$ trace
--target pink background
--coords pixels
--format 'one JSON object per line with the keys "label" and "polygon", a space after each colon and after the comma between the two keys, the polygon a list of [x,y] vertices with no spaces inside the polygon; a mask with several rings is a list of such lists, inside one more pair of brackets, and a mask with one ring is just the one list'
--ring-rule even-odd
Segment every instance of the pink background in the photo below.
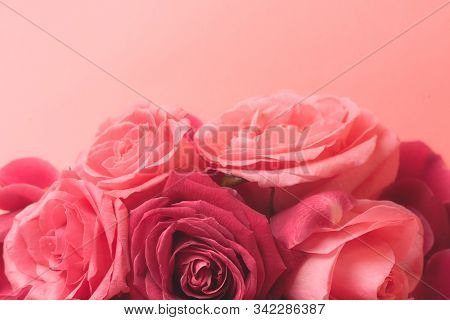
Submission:
{"label": "pink background", "polygon": [[[445,0],[358,1],[285,1],[237,0],[153,1],[149,0],[119,1],[3,0],[8,4],[157,103],[178,105],[208,120],[247,96],[270,93],[283,89],[292,89],[303,95],[308,94],[442,4]],[[142,99],[0,4],[0,163],[22,156],[34,155],[46,158],[61,167],[70,165],[80,150],[88,145],[101,121]],[[364,107],[372,110],[389,126],[395,128],[402,139],[424,139],[450,161],[449,134],[450,98],[450,5],[325,88],[320,92],[348,96]]]}

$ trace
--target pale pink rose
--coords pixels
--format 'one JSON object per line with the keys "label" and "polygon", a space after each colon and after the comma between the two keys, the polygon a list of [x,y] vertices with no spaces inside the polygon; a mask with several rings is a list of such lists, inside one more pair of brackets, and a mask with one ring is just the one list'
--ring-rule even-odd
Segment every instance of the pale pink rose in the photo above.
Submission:
{"label": "pale pink rose", "polygon": [[91,183],[80,180],[63,178],[55,183],[39,202],[32,204],[15,216],[13,224],[4,241],[4,253],[5,273],[11,284],[12,290],[16,295],[25,288],[30,288],[24,298],[31,299],[108,299],[128,289],[125,278],[129,270],[128,251],[128,212],[122,202],[105,194]]}
{"label": "pale pink rose", "polygon": [[107,121],[101,126],[94,142],[85,154],[81,156],[76,167],[76,171],[82,179],[92,182],[107,193],[115,197],[127,199],[131,194],[135,197],[137,193],[145,192],[151,195],[158,192],[163,185],[169,172],[175,170],[190,170],[194,167],[191,141],[192,128],[199,125],[198,120],[179,109],[175,109],[168,112],[152,104],[138,106],[125,114]]}
{"label": "pale pink rose", "polygon": [[293,299],[407,299],[418,283],[422,272],[423,262],[423,231],[421,222],[417,216],[405,208],[389,201],[355,200],[345,194],[334,192],[326,192],[309,197],[292,207],[275,215],[271,220],[272,231],[275,237],[290,255],[289,270],[285,279],[278,286],[286,298]]}
{"label": "pale pink rose", "polygon": [[[205,125],[196,132],[194,139],[195,145],[210,167],[226,174],[241,177],[245,181],[236,188],[252,206],[261,211],[279,210],[295,203],[297,197],[329,190],[341,190],[351,193],[359,198],[375,198],[381,190],[395,179],[398,166],[398,140],[395,134],[381,125],[373,114],[359,107],[349,99],[329,96],[315,96],[305,99],[293,93],[281,93],[270,96],[252,98],[239,103],[235,108],[223,114],[217,121]],[[273,193],[268,187],[275,187]]]}

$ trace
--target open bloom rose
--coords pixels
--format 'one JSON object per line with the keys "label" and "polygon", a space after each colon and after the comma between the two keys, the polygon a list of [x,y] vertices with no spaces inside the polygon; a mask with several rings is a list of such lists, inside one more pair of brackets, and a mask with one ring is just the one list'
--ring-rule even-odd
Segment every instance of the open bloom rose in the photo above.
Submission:
{"label": "open bloom rose", "polygon": [[96,137],[95,141],[86,153],[82,155],[78,162],[76,171],[82,179],[92,182],[107,193],[116,197],[125,199],[132,195],[136,197],[135,193],[146,192],[150,194],[158,192],[167,177],[168,172],[172,170],[188,170],[196,164],[191,163],[193,158],[189,135],[193,126],[198,125],[197,120],[180,109],[173,110],[167,112],[152,104],[138,106],[122,116],[106,121],[101,127]]}
{"label": "open bloom rose", "polygon": [[[226,174],[242,178],[245,182],[238,185],[238,190],[251,205],[261,211],[268,211],[268,206],[277,211],[295,203],[297,197],[326,190],[339,190],[351,193],[359,198],[375,198],[381,190],[395,179],[398,165],[398,140],[395,134],[381,125],[371,113],[360,108],[348,99],[329,96],[316,96],[305,99],[292,93],[281,93],[270,96],[252,98],[239,103],[235,108],[223,114],[217,121],[205,125],[196,132],[194,139],[197,148],[212,168]],[[274,187],[273,191],[267,187]],[[289,196],[291,192],[295,197]]]}
{"label": "open bloom rose", "polygon": [[20,296],[20,292],[14,295],[11,291],[10,285],[4,273],[3,252],[3,245],[4,239],[10,228],[15,215],[28,205],[37,201],[41,198],[45,191],[58,177],[59,173],[51,164],[44,160],[36,158],[20,158],[9,163],[0,169],[0,298],[12,298]]}
{"label": "open bloom rose", "polygon": [[13,224],[4,241],[4,253],[5,273],[15,293],[19,292],[26,287],[30,288],[25,298],[32,299],[108,299],[128,289],[125,279],[129,268],[127,249],[128,240],[127,225],[127,211],[121,201],[112,198],[90,183],[74,179],[64,178],[55,183],[39,202],[32,204],[16,215]]}
{"label": "open bloom rose", "polygon": [[450,256],[450,171],[440,156],[435,153],[422,142],[406,142],[401,144],[400,151],[400,163],[398,179],[384,191],[382,197],[400,204],[408,208],[422,219],[424,227],[424,239],[425,269],[423,278],[414,294],[415,299],[450,299],[450,283],[449,278]]}
{"label": "open bloom rose", "polygon": [[289,251],[295,259],[290,259],[288,276],[282,283],[281,289],[285,297],[291,299],[406,299],[416,286],[421,276],[423,259],[423,234],[422,225],[417,216],[403,207],[387,201],[360,200],[354,201],[345,194],[326,192],[306,198],[296,205],[272,217],[271,224],[274,235],[285,249]]}
{"label": "open bloom rose", "polygon": [[161,197],[149,200],[130,213],[131,259],[134,267],[131,282],[133,298],[156,299],[245,299],[264,298],[285,268],[276,247],[266,218],[245,205],[237,198],[234,190],[219,187],[206,175],[195,173],[187,177],[174,173],[169,178]]}

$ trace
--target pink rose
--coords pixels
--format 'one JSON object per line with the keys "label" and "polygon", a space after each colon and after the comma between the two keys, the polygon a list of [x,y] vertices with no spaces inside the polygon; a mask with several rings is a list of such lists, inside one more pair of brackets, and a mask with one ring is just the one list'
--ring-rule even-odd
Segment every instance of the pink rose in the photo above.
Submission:
{"label": "pink rose", "polygon": [[0,298],[16,298],[21,296],[20,292],[16,296],[12,296],[10,284],[4,273],[3,252],[3,242],[12,224],[15,215],[21,210],[30,204],[39,200],[42,196],[47,188],[58,178],[59,174],[57,170],[48,162],[37,158],[20,158],[9,163],[0,169]]}
{"label": "pink rose", "polygon": [[3,251],[3,245],[4,239],[11,226],[13,218],[14,218],[14,214],[0,214],[0,299],[7,298],[11,293],[11,288],[9,283],[4,272]]}
{"label": "pink rose", "polygon": [[59,176],[59,172],[49,162],[36,158],[20,158],[9,163],[0,169],[0,210],[11,212],[17,211],[22,209],[28,205],[35,202],[41,198],[45,191]]}
{"label": "pink rose", "polygon": [[250,205],[261,211],[278,211],[296,203],[296,198],[326,190],[339,190],[349,192],[359,198],[376,198],[381,190],[395,179],[398,165],[398,139],[392,131],[383,127],[371,113],[360,108],[347,98],[315,96],[302,101],[302,97],[289,93],[279,93],[271,96],[252,98],[239,103],[234,109],[225,113],[215,122],[205,125],[195,133],[194,141],[199,152],[212,168],[226,174],[242,178],[243,182],[236,187]]}
{"label": "pink rose", "polygon": [[322,193],[307,198],[296,205],[272,217],[271,224],[273,234],[295,259],[290,259],[289,271],[280,286],[285,297],[291,299],[406,299],[416,286],[420,278],[423,260],[423,234],[422,225],[418,217],[403,207],[387,201],[359,200],[355,201],[342,193]]}
{"label": "pink rose", "polygon": [[128,236],[128,213],[121,201],[112,198],[90,183],[79,180],[64,178],[54,184],[40,201],[27,207],[15,217],[13,224],[4,242],[4,252],[5,272],[15,293],[20,292],[22,288],[30,287],[26,299],[107,299],[128,290],[125,279],[129,269],[127,252]]}
{"label": "pink rose", "polygon": [[101,127],[96,137],[95,141],[86,153],[82,155],[76,167],[76,171],[82,179],[92,182],[112,196],[126,199],[130,196],[144,198],[146,196],[135,194],[145,192],[151,196],[160,191],[169,172],[173,170],[190,170],[194,166],[190,135],[192,131],[192,126],[199,126],[198,120],[179,109],[167,112],[152,104],[139,106],[119,117],[106,121]]}
{"label": "pink rose", "polygon": [[428,299],[432,300],[443,299],[450,300],[450,279],[449,275],[450,265],[450,248],[441,250],[430,256],[427,260],[425,267],[425,271],[422,280],[414,294],[414,299]]}
{"label": "pink rose", "polygon": [[218,187],[207,175],[196,173],[186,176],[173,173],[168,180],[161,197],[149,200],[130,213],[131,259],[133,263],[133,273],[131,281],[133,297],[148,299],[245,299],[264,298],[285,268],[271,234],[267,219],[242,203],[236,196],[236,192],[231,189]]}
{"label": "pink rose", "polygon": [[436,154],[422,142],[407,142],[400,145],[400,161],[399,174],[397,180],[383,192],[382,198],[390,200],[407,207],[422,220],[424,227],[424,251],[426,264],[423,278],[414,294],[415,299],[450,299],[450,287],[449,276],[450,254],[450,171],[440,156]]}
{"label": "pink rose", "polygon": [[450,204],[450,171],[440,155],[434,153],[425,143],[418,141],[413,142],[405,142],[401,144],[400,153],[401,162],[399,167],[398,178],[396,179],[409,178],[414,178],[420,180],[428,186],[439,200],[445,205]]}

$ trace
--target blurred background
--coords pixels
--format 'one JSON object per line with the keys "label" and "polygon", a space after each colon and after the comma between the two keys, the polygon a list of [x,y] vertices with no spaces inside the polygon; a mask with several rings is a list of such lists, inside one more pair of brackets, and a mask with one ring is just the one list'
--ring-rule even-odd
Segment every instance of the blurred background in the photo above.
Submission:
{"label": "blurred background", "polygon": [[[39,0],[0,0],[0,164],[20,156],[40,156],[63,168],[72,164],[78,153],[89,144],[100,123],[107,117],[143,100],[140,96],[95,67],[4,5],[9,6],[158,104],[180,106],[206,120],[211,119],[240,100],[250,96],[273,93],[282,89],[291,89],[303,95],[308,95],[442,5],[447,0],[370,0],[322,1],[278,0],[166,1],[142,0],[127,1],[105,0]],[[324,88],[319,92],[348,96],[360,105],[373,111],[386,125],[395,129],[403,140],[423,139],[450,162],[449,133],[450,99],[450,4]]]}

